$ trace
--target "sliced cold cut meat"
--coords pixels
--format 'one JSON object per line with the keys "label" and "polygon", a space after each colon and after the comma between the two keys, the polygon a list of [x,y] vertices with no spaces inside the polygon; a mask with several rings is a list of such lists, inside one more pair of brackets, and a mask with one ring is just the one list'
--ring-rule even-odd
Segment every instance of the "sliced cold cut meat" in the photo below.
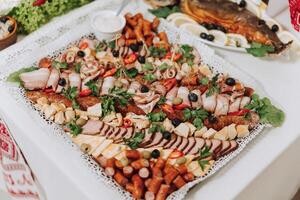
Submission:
{"label": "sliced cold cut meat", "polygon": [[113,134],[110,134],[108,138],[110,139],[114,139],[118,133],[119,133],[121,129],[117,127],[113,129],[115,130],[111,133]]}
{"label": "sliced cold cut meat", "polygon": [[205,141],[205,146],[203,148],[207,147],[208,148],[210,149],[212,145],[212,144],[211,140],[207,139]]}
{"label": "sliced cold cut meat", "polygon": [[222,148],[222,141],[220,140],[214,139],[210,140],[212,141],[212,145],[210,149],[211,154],[212,153],[215,153],[216,152]]}
{"label": "sliced cold cut meat", "polygon": [[126,134],[127,130],[126,128],[121,127],[120,130],[117,135],[115,135],[114,139],[113,137],[114,141],[121,139],[122,139],[122,137]]}
{"label": "sliced cold cut meat", "polygon": [[142,147],[144,147],[150,144],[153,140],[155,134],[150,133],[146,132],[148,133],[145,133],[145,136],[141,144],[139,145]]}
{"label": "sliced cold cut meat", "polygon": [[88,120],[86,124],[82,127],[82,134],[93,135],[98,134],[104,123],[98,120]]}
{"label": "sliced cold cut meat", "polygon": [[155,135],[153,139],[153,141],[148,145],[144,147],[148,148],[153,147],[160,143],[163,139],[163,136],[161,132],[157,132],[153,134],[155,134]]}
{"label": "sliced cold cut meat", "polygon": [[222,141],[222,148],[217,152],[215,152],[215,157],[217,158],[229,149],[230,147],[231,146],[229,141]]}
{"label": "sliced cold cut meat", "polygon": [[188,145],[188,141],[189,143],[188,139],[183,137],[181,143],[177,149],[180,151],[184,151],[182,150],[185,149]]}
{"label": "sliced cold cut meat", "polygon": [[186,154],[195,146],[196,142],[195,138],[193,137],[189,137],[188,140],[188,144],[184,150],[183,148],[183,153]]}
{"label": "sliced cold cut meat", "polygon": [[178,136],[176,134],[172,134],[171,138],[168,143],[165,144],[164,147],[165,148],[167,149],[173,145],[176,141]]}
{"label": "sliced cold cut meat", "polygon": [[110,126],[104,123],[103,127],[100,129],[100,136],[105,136],[106,132],[110,129]]}
{"label": "sliced cold cut meat", "polygon": [[201,138],[195,138],[196,142],[196,143],[192,149],[188,152],[188,154],[193,155],[198,153],[200,149],[202,149],[205,145],[205,140]]}
{"label": "sliced cold cut meat", "polygon": [[242,98],[240,97],[238,98],[237,98],[230,104],[229,109],[229,113],[233,112],[237,112],[239,109]]}
{"label": "sliced cold cut meat", "polygon": [[174,149],[178,148],[181,143],[183,137],[177,136],[177,140],[175,142],[170,148],[170,149]]}
{"label": "sliced cold cut meat", "polygon": [[238,148],[238,143],[236,141],[232,140],[231,142],[230,140],[230,148],[220,155],[220,156],[224,156],[232,152]]}
{"label": "sliced cold cut meat", "polygon": [[217,97],[217,103],[215,111],[215,115],[218,116],[223,115],[227,115],[229,108],[229,99],[228,95],[224,94],[218,94]]}

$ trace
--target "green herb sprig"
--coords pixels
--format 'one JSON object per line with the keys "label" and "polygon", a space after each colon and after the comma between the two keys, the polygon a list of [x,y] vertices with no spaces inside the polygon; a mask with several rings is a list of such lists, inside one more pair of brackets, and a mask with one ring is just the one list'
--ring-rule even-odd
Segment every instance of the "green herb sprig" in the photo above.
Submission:
{"label": "green herb sprig", "polygon": [[135,133],[134,137],[127,139],[124,138],[124,140],[125,144],[131,148],[132,149],[136,149],[140,146],[139,145],[143,140],[145,136],[145,134],[140,132],[136,133]]}

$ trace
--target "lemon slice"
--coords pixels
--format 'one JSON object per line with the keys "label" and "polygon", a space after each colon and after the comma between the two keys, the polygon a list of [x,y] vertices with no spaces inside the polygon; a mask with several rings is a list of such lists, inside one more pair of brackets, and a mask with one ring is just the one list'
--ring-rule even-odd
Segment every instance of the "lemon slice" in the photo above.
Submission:
{"label": "lemon slice", "polygon": [[284,31],[283,30],[283,29],[281,25],[276,21],[274,19],[268,18],[269,19],[265,19],[265,21],[269,28],[271,29],[273,25],[277,25],[279,28],[278,32]]}
{"label": "lemon slice", "polygon": [[281,31],[283,32],[279,32],[278,35],[279,39],[284,43],[289,43],[287,42],[293,41],[293,43],[291,45],[291,50],[293,51],[300,52],[300,41],[291,33],[287,31]]}
{"label": "lemon slice", "polygon": [[171,22],[174,18],[179,17],[189,17],[189,16],[183,13],[177,12],[178,13],[173,13],[169,15],[166,19],[167,21]]}
{"label": "lemon slice", "polygon": [[253,3],[249,1],[247,1],[246,9],[248,10],[254,14],[258,17],[261,18],[261,12],[258,6]]}
{"label": "lemon slice", "polygon": [[213,42],[220,45],[224,45],[225,46],[227,42],[228,39],[227,38],[226,34],[224,32],[216,30],[210,30],[209,33],[210,34],[214,36],[215,38]]}
{"label": "lemon slice", "polygon": [[173,18],[171,22],[171,23],[177,27],[179,27],[183,24],[187,23],[198,24],[197,22],[189,17],[185,16],[180,16]]}
{"label": "lemon slice", "polygon": [[226,34],[228,39],[227,45],[230,46],[236,47],[249,48],[250,46],[247,40],[243,35],[230,33],[228,34]]}
{"label": "lemon slice", "polygon": [[207,33],[208,35],[208,30],[203,26],[198,24],[188,23],[184,23],[186,24],[182,24],[180,27],[180,29],[182,29],[187,31],[191,33],[196,36],[200,36],[201,33]]}

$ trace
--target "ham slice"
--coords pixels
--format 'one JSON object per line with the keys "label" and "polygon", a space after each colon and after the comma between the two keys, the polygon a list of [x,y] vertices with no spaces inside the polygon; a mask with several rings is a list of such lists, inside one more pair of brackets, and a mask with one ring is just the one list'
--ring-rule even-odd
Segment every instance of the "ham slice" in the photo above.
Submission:
{"label": "ham slice", "polygon": [[171,138],[168,143],[166,143],[164,147],[167,149],[171,147],[176,141],[178,136],[176,134],[172,134]]}
{"label": "ham slice", "polygon": [[178,148],[181,143],[181,142],[183,138],[184,137],[178,136],[177,135],[177,140],[175,142],[170,148],[170,149],[174,149]]}
{"label": "ham slice", "polygon": [[229,113],[234,112],[240,111],[239,110],[240,105],[242,98],[240,97],[238,98],[237,98],[230,104],[229,109]]}
{"label": "ham slice", "polygon": [[103,84],[101,89],[101,93],[99,94],[104,95],[105,95],[109,94],[109,90],[114,87],[114,84],[116,80],[114,77],[110,76],[105,78],[104,77]]}
{"label": "ham slice", "polygon": [[161,132],[158,132],[154,133],[155,135],[153,139],[153,141],[148,145],[144,147],[147,148],[153,147],[160,143],[163,139],[163,136]]}
{"label": "ham slice", "polygon": [[179,87],[178,90],[177,97],[178,97],[182,98],[183,102],[182,103],[186,105],[190,106],[190,102],[188,98],[189,93],[189,89],[186,87]]}
{"label": "ham slice", "polygon": [[50,70],[47,68],[43,68],[30,72],[28,72],[20,74],[20,78],[23,83],[24,87],[29,90],[42,89],[44,89],[45,88],[50,75]]}
{"label": "ham slice", "polygon": [[100,136],[105,136],[106,132],[110,129],[110,126],[104,123],[103,127],[100,129]]}
{"label": "ham slice", "polygon": [[200,149],[202,149],[205,145],[205,140],[201,138],[195,138],[196,144],[194,146],[188,153],[190,155],[198,154]]}
{"label": "ham slice", "polygon": [[214,139],[210,140],[212,141],[212,147],[211,145],[210,152],[213,153],[214,153],[218,151],[222,148],[222,141],[220,140]]}
{"label": "ham slice", "polygon": [[152,142],[155,135],[156,134],[148,133],[149,132],[145,133],[145,136],[141,144],[139,145],[142,147],[144,147],[148,145]]}
{"label": "ham slice", "polygon": [[229,141],[222,141],[222,147],[219,151],[215,152],[215,157],[217,158],[221,157],[219,156],[221,155],[229,149],[230,147],[231,146]]}
{"label": "ham slice", "polygon": [[104,123],[98,120],[88,120],[86,124],[82,127],[82,134],[93,135],[94,135],[98,134],[100,130],[103,126]]}
{"label": "ham slice", "polygon": [[196,144],[196,141],[194,137],[189,137],[188,140],[188,144],[184,150],[183,149],[183,153],[186,155]]}
{"label": "ham slice", "polygon": [[80,74],[73,72],[70,74],[69,73],[68,79],[69,77],[69,81],[70,87],[76,87],[78,91],[80,91],[81,85],[81,79]]}
{"label": "ham slice", "polygon": [[173,87],[166,95],[166,99],[167,99],[166,103],[170,105],[172,105],[173,98],[174,99],[177,95],[178,91],[178,87]]}
{"label": "ham slice", "polygon": [[223,115],[227,115],[229,108],[229,99],[228,95],[223,94],[219,94],[218,96],[217,94],[217,104],[215,110],[215,115],[218,116]]}
{"label": "ham slice", "polygon": [[183,137],[181,142],[178,148],[176,148],[180,151],[183,151],[188,145],[188,139]]}
{"label": "ham slice", "polygon": [[126,134],[127,130],[126,128],[121,127],[119,133],[118,131],[118,135],[117,133],[113,139],[115,140],[113,141],[116,141],[122,139],[125,134]]}
{"label": "ham slice", "polygon": [[114,132],[113,130],[112,134],[110,134],[108,138],[110,139],[114,139],[118,134],[121,130],[121,129],[117,127],[118,128],[114,128]]}
{"label": "ham slice", "polygon": [[52,68],[49,78],[47,83],[46,88],[51,88],[55,91],[58,85],[58,82],[60,78],[60,74],[58,70],[56,68]]}
{"label": "ham slice", "polygon": [[220,157],[227,155],[232,152],[238,148],[238,143],[236,141],[232,140],[230,142],[230,148],[221,154]]}
{"label": "ham slice", "polygon": [[201,99],[202,97],[203,108],[208,111],[210,112],[214,112],[216,107],[217,101],[217,94],[213,94],[210,96],[206,96],[207,92],[206,91],[203,95],[202,93]]}

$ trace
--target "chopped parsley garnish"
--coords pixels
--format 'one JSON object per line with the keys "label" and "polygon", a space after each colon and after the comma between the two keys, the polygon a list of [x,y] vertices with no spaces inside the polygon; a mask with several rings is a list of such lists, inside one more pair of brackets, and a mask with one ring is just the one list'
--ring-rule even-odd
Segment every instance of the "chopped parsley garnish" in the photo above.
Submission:
{"label": "chopped parsley garnish", "polygon": [[145,63],[142,67],[143,71],[152,71],[154,69],[152,64],[150,63]]}
{"label": "chopped parsley garnish", "polygon": [[142,142],[145,136],[145,134],[143,133],[137,132],[139,133],[135,133],[134,137],[127,139],[124,138],[124,140],[125,144],[129,146],[132,149],[136,149],[138,148],[140,143]]}
{"label": "chopped parsley garnish", "polygon": [[166,70],[170,67],[165,63],[164,63],[157,68],[161,71],[162,71]]}
{"label": "chopped parsley garnish", "polygon": [[208,85],[209,83],[209,78],[205,77],[201,79],[200,78],[199,83],[202,85]]}
{"label": "chopped parsley garnish", "polygon": [[76,98],[78,96],[78,92],[77,87],[69,87],[67,90],[63,89],[62,92],[64,96],[68,98],[68,99],[72,101],[72,106],[75,108],[79,108],[79,104],[77,103]]}
{"label": "chopped parsley garnish", "polygon": [[96,49],[96,52],[100,52],[105,50],[107,46],[107,45],[106,41],[102,41],[100,42],[98,43],[100,44],[96,45],[95,51]]}
{"label": "chopped parsley garnish", "polygon": [[167,117],[165,113],[161,111],[156,113],[151,113],[147,114],[148,119],[152,122],[160,122],[162,121]]}
{"label": "chopped parsley garnish", "polygon": [[183,110],[183,113],[184,121],[187,121],[193,119],[193,123],[194,125],[197,129],[201,129],[203,126],[203,120],[208,117],[208,112],[205,110],[200,108],[193,110],[191,110],[187,108]]}
{"label": "chopped parsley garnish", "polygon": [[209,165],[209,161],[207,160],[198,160],[198,162],[202,170],[203,171],[204,171],[206,166]]}
{"label": "chopped parsley garnish", "polygon": [[82,132],[82,128],[74,122],[70,122],[67,126],[70,130],[70,134],[74,135],[72,136],[77,136],[78,135]]}
{"label": "chopped parsley garnish", "polygon": [[119,69],[117,69],[116,74],[115,72],[114,77],[119,78],[121,75],[122,71],[119,67]]}
{"label": "chopped parsley garnish", "polygon": [[67,63],[65,62],[63,62],[53,61],[51,65],[52,67],[58,69],[58,70],[63,69],[67,69],[68,67]]}
{"label": "chopped parsley garnish", "polygon": [[126,106],[127,105],[129,100],[132,96],[133,95],[127,92],[121,88],[113,87],[113,88],[109,90],[109,92],[111,95],[111,96],[115,98],[118,103],[122,106]]}
{"label": "chopped parsley garnish", "polygon": [[164,48],[160,48],[152,46],[150,48],[149,46],[150,56],[155,57],[161,58],[165,56],[167,54],[167,50]]}
{"label": "chopped parsley garnish", "polygon": [[99,98],[101,98],[101,106],[103,114],[103,116],[105,116],[111,113],[111,112],[115,112],[115,99],[112,97],[107,96],[103,96]]}
{"label": "chopped parsley garnish", "polygon": [[149,12],[156,16],[156,17],[161,18],[165,18],[169,16],[169,15],[173,13],[180,12],[180,7],[176,5],[177,6],[172,6],[172,7],[170,6],[162,7],[155,9],[149,9]]}
{"label": "chopped parsley garnish", "polygon": [[251,47],[246,49],[247,53],[248,53],[256,57],[263,57],[267,55],[269,53],[273,53],[275,50],[274,46],[261,44],[262,43],[253,42],[252,44],[251,42]]}
{"label": "chopped parsley garnish", "polygon": [[152,74],[145,74],[144,77],[145,80],[151,82],[156,80],[156,76]]}
{"label": "chopped parsley garnish", "polygon": [[167,100],[165,96],[162,96],[158,102],[157,101],[157,105],[163,105]]}
{"label": "chopped parsley garnish", "polygon": [[253,94],[251,98],[253,100],[249,103],[251,104],[246,105],[245,108],[248,109],[252,110],[258,113],[260,117],[260,122],[263,123],[268,123],[275,127],[277,127],[281,126],[284,121],[285,117],[285,116],[284,112],[280,109],[274,106],[269,99],[265,97],[261,99],[259,97],[257,94]]}
{"label": "chopped parsley garnish", "polygon": [[153,125],[149,128],[149,132],[150,134],[158,132],[164,132],[165,131],[164,127],[158,124],[151,124]]}
{"label": "chopped parsley garnish", "polygon": [[96,83],[96,81],[92,80],[89,81],[85,84],[92,92],[93,97],[94,96],[98,96],[99,94],[99,89]]}
{"label": "chopped parsley garnish", "polygon": [[204,149],[200,151],[200,157],[201,159],[206,158],[210,156],[211,156],[210,148],[206,145],[205,145]]}
{"label": "chopped parsley garnish", "polygon": [[193,124],[197,129],[201,129],[203,126],[203,122],[201,118],[196,118],[193,120]]}
{"label": "chopped parsley garnish", "polygon": [[138,70],[136,68],[132,68],[130,69],[125,69],[125,73],[127,77],[132,78],[136,77],[138,74]]}
{"label": "chopped parsley garnish", "polygon": [[115,40],[108,42],[107,45],[109,48],[114,49],[115,49],[116,45],[116,44]]}
{"label": "chopped parsley garnish", "polygon": [[80,73],[81,67],[81,63],[76,63],[75,66],[75,71],[76,73]]}
{"label": "chopped parsley garnish", "polygon": [[219,74],[216,74],[212,79],[210,86],[208,89],[208,92],[206,93],[206,97],[208,97],[216,93],[220,93],[220,89],[217,83],[218,78]]}
{"label": "chopped parsley garnish", "polygon": [[192,54],[193,49],[194,48],[190,46],[185,44],[186,45],[181,45],[181,49],[183,62],[189,63],[187,64],[191,66],[193,65],[193,62],[195,57],[193,53]]}

